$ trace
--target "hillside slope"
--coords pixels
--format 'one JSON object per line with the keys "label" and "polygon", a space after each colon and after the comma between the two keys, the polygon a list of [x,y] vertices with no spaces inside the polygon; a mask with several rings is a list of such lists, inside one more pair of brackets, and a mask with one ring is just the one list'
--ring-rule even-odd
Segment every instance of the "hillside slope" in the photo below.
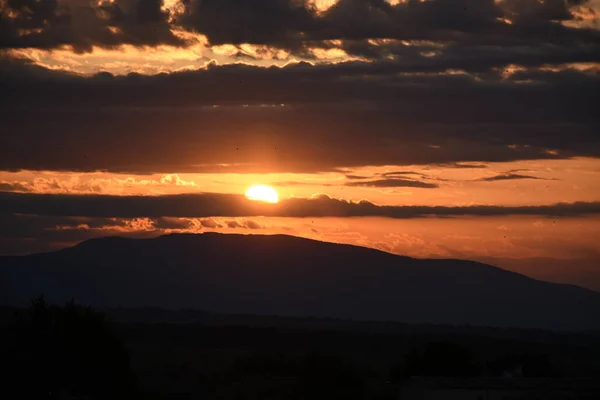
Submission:
{"label": "hillside slope", "polygon": [[328,317],[363,320],[381,320],[558,329],[600,329],[600,293],[573,286],[543,282],[481,263],[458,260],[422,260],[399,256],[366,248],[321,242],[284,235],[229,235],[206,233],[197,235],[169,235],[151,239],[108,238],[91,240],[57,252],[17,257],[0,257],[0,305],[21,305],[43,292],[51,301],[61,302],[73,298],[80,302],[96,306],[123,307],[157,306],[167,308],[197,308],[215,312]]}

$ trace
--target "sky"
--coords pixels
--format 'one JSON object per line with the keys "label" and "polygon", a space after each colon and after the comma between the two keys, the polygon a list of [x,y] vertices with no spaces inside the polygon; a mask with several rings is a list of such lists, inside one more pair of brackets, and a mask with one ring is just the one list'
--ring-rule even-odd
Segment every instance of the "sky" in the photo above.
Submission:
{"label": "sky", "polygon": [[[187,232],[286,234],[376,248],[389,252],[423,258],[458,258],[482,261],[540,279],[575,284],[600,291],[600,0],[0,0],[0,255],[18,255],[64,248],[93,237],[118,235],[140,237]],[[274,204],[248,200],[244,194],[249,187],[260,184],[272,186],[281,200]]]}

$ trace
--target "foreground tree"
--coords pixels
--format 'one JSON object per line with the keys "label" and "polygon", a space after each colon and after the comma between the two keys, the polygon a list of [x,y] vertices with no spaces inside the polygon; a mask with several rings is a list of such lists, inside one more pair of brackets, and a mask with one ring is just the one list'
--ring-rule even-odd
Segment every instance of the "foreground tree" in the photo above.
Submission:
{"label": "foreground tree", "polygon": [[2,358],[3,370],[7,372],[7,389],[18,398],[53,398],[70,397],[95,399],[122,398],[130,396],[133,382],[130,370],[128,353],[105,319],[103,314],[76,304],[72,300],[63,307],[51,306],[41,297],[32,302],[30,309],[17,315],[16,321],[9,328],[5,351]]}

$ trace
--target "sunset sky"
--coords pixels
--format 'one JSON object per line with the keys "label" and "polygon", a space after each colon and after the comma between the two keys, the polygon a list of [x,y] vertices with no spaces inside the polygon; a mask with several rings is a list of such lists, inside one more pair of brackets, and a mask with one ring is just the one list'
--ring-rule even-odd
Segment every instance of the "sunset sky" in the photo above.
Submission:
{"label": "sunset sky", "polygon": [[[283,233],[328,241],[361,245],[415,257],[475,259],[541,279],[600,289],[600,0],[40,0],[0,0],[0,255],[14,255],[59,249],[93,237],[116,235],[147,237],[176,232]],[[278,191],[279,203],[251,201],[244,194],[252,185],[267,185]]]}

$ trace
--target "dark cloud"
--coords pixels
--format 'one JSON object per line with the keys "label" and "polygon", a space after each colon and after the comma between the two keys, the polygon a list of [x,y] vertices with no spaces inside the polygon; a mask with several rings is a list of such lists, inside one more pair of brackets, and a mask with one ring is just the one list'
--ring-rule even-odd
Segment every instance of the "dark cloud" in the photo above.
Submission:
{"label": "dark cloud", "polygon": [[[18,254],[48,251],[75,244],[83,240],[98,237],[111,236],[150,237],[177,231],[198,231],[204,228],[211,229],[216,229],[224,227],[219,221],[213,218],[204,218],[160,217],[149,218],[140,216],[128,218],[75,216],[55,216],[28,214],[16,214],[0,213],[0,254]],[[239,225],[241,229],[258,229],[263,228],[258,223],[248,220]]]}
{"label": "dark cloud", "polygon": [[44,232],[49,228],[53,229],[59,226],[68,225],[74,227],[81,225],[85,225],[92,228],[106,225],[115,222],[108,218],[75,217],[65,216],[41,216],[30,214],[24,214],[16,215],[8,213],[0,213],[0,237],[18,239],[34,238],[43,239],[48,232]]}
{"label": "dark cloud", "polygon": [[250,229],[261,229],[264,227],[255,221],[251,220],[246,220],[245,222],[245,226]]}
{"label": "dark cloud", "polygon": [[26,192],[30,191],[29,187],[26,186],[21,183],[7,182],[0,182],[0,192],[4,191],[9,192]]}
{"label": "dark cloud", "polygon": [[[478,70],[510,64],[539,65],[546,63],[598,61],[597,48],[600,33],[594,30],[563,26],[560,22],[577,20],[573,10],[589,2],[585,1],[548,0],[543,2],[524,0],[451,0],[407,1],[393,6],[383,0],[341,0],[324,13],[319,13],[305,0],[180,0],[184,12],[171,15],[161,9],[162,0],[124,0],[91,2],[86,0],[6,0],[0,3],[3,11],[0,20],[0,48],[15,48],[32,47],[46,49],[69,45],[79,52],[90,51],[93,46],[113,47],[123,44],[151,46],[162,44],[181,46],[187,43],[172,33],[172,29],[183,29],[204,34],[212,45],[231,44],[238,45],[248,43],[286,49],[304,57],[312,57],[311,48],[340,47],[351,55],[382,60],[391,56],[400,59],[401,70],[440,70],[446,68],[460,68]],[[436,46],[437,55],[431,58],[432,43],[452,44],[442,51]],[[422,42],[416,46],[407,46],[405,42]]]}
{"label": "dark cloud", "polygon": [[[356,176],[351,175],[346,177],[354,181],[346,184],[348,186],[381,187],[405,187],[428,188],[439,188],[438,184],[423,181],[414,179],[407,179],[402,177],[418,176],[423,179],[434,180],[442,182],[450,180],[437,177],[435,178],[429,176],[429,175],[412,171],[393,171],[375,175],[383,179],[378,179],[370,180],[366,177]],[[528,170],[516,169],[505,173],[479,179],[478,181],[488,182],[510,180],[534,179],[535,180],[548,180],[550,179],[517,173],[523,171],[532,172]],[[485,168],[485,165],[466,165],[456,164],[455,168]]]}
{"label": "dark cloud", "polygon": [[[172,21],[159,0],[119,0],[90,6],[89,2],[66,1],[5,0],[0,21],[0,47],[52,47],[71,44],[78,51],[87,51],[94,45],[109,47],[124,43],[149,46],[161,43],[185,45],[170,32],[174,25],[204,33],[213,44],[268,44],[314,58],[311,48],[341,48],[350,54],[370,58],[373,62],[351,61],[325,65],[289,64],[284,68],[211,64],[205,69],[151,76],[98,74],[90,78],[50,70],[7,57],[0,57],[0,90],[6,100],[0,108],[3,132],[0,138],[0,170],[50,170],[134,172],[314,172],[369,165],[435,164],[463,169],[475,166],[462,163],[600,156],[599,118],[594,106],[600,99],[600,77],[595,70],[581,71],[564,64],[600,62],[600,32],[566,27],[558,22],[574,19],[573,10],[587,2],[550,0],[540,3],[527,0],[453,0],[409,1],[393,6],[382,0],[342,0],[322,14],[300,0],[185,0],[185,11]],[[380,181],[372,185],[403,184],[402,180]]]}
{"label": "dark cloud", "polygon": [[92,46],[113,47],[123,44],[129,44],[139,46],[152,46],[163,44],[180,46],[186,43],[172,33],[168,13],[161,10],[163,0],[117,0],[112,2],[101,0],[97,2],[82,0],[69,0],[65,1],[51,0],[7,0],[0,3],[0,48],[30,48],[51,49],[66,45],[71,46],[75,52],[92,52]]}
{"label": "dark cloud", "polygon": [[[429,216],[445,217],[460,216],[495,216],[522,215],[566,217],[600,213],[600,203],[594,202],[561,203],[541,206],[492,206],[480,205],[459,207],[439,206],[395,206],[377,205],[366,201],[352,202],[321,195],[310,199],[292,198],[273,204],[251,201],[240,195],[216,194],[212,193],[184,195],[154,196],[108,196],[86,195],[55,195],[0,193],[0,208],[2,215],[21,214],[60,217],[113,218],[148,218],[153,219],[165,217],[180,218],[235,217],[269,216],[274,217],[368,217],[417,218]],[[247,221],[242,224],[252,229],[256,224]]]}
{"label": "dark cloud", "polygon": [[251,219],[229,220],[224,223],[214,218],[204,218],[158,217],[151,218],[143,217],[124,218],[56,216],[25,214],[12,214],[0,213],[0,255],[14,255],[35,252],[46,252],[73,245],[81,241],[96,237],[115,236],[138,237],[151,237],[178,231],[191,231],[196,232],[204,228],[211,229],[217,229],[225,227],[256,230],[265,228],[259,223]]}
{"label": "dark cloud", "polygon": [[191,220],[182,218],[160,217],[162,218],[156,218],[153,222],[154,227],[158,229],[177,229],[184,230],[192,228],[193,224]]}
{"label": "dark cloud", "polygon": [[[0,200],[1,208],[3,213],[61,216],[79,216],[101,218],[127,218],[146,217],[150,218],[171,217],[175,218],[198,217],[229,216],[252,215],[259,215],[260,203],[250,202],[243,196],[219,194],[184,195],[162,196],[121,196],[65,195],[32,195],[12,193],[0,193]],[[68,202],[73,208],[69,209],[64,208]],[[212,225],[208,220],[204,224]],[[173,206],[172,210],[166,209]]]}
{"label": "dark cloud", "polygon": [[[191,1],[179,22],[189,28],[205,34],[212,43],[253,43],[285,48],[305,57],[317,57],[310,51],[315,48],[340,48],[350,55],[379,60],[381,67],[401,72],[439,72],[449,70],[463,70],[471,72],[482,72],[514,65],[536,67],[551,64],[600,61],[600,33],[596,30],[568,28],[559,22],[575,19],[572,9],[586,2],[555,0],[537,3],[528,0],[499,2],[491,0],[433,0],[425,2],[411,1],[392,6],[383,0],[342,0],[321,15],[311,12],[302,1],[270,0],[247,2],[242,0],[212,1]],[[230,26],[227,21],[235,21]]]}
{"label": "dark cloud", "polygon": [[261,229],[264,227],[255,221],[246,219],[240,222],[236,220],[231,220],[226,222],[227,227],[235,229],[235,228],[250,229]]}
{"label": "dark cloud", "polygon": [[487,168],[487,165],[483,164],[474,164],[454,163],[450,163],[446,164],[439,164],[436,166],[446,168],[467,169],[480,169]]}
{"label": "dark cloud", "polygon": [[[344,174],[345,178],[351,181],[346,183],[342,182],[334,183],[315,182],[303,181],[292,181],[272,182],[276,186],[319,186],[323,187],[340,186],[367,187],[379,187],[384,188],[403,187],[426,188],[438,188],[439,185],[414,179],[406,178],[398,178],[398,176],[413,175],[419,176],[426,179],[432,179],[426,175],[409,171],[401,172],[391,172],[376,174],[372,177],[349,174]],[[444,181],[444,179],[435,178],[440,181]]]}
{"label": "dark cloud", "polygon": [[379,174],[379,176],[386,178],[397,178],[399,175],[400,177],[407,176],[412,176],[410,175],[418,176],[424,178],[429,178],[429,176],[428,175],[413,171],[390,171],[392,172],[387,172]]}
{"label": "dark cloud", "polygon": [[513,173],[505,173],[507,174],[502,174],[490,177],[488,177],[480,179],[482,181],[490,182],[495,181],[512,180],[531,179],[542,180],[546,180],[543,178],[541,178],[533,176]]}
{"label": "dark cloud", "polygon": [[406,175],[422,175],[421,173],[414,171],[389,171],[391,172],[386,172],[379,175],[383,176],[387,176],[385,177],[399,175],[401,176]]}
{"label": "dark cloud", "polygon": [[207,218],[209,219],[204,219],[200,221],[200,223],[203,227],[213,229],[218,228],[222,227],[221,226],[218,222],[211,218]]}
{"label": "dark cloud", "polygon": [[228,228],[243,228],[243,227],[238,221],[232,220],[231,221],[227,221],[226,224]]}
{"label": "dark cloud", "polygon": [[100,218],[82,217],[23,215],[2,214],[0,216],[0,254],[7,255],[25,254],[35,252],[46,252],[74,245],[82,241],[96,237],[111,236],[122,236],[145,237],[167,233],[164,229],[186,229],[173,226],[175,219],[169,218],[158,218],[154,220],[148,220],[147,229],[143,229],[136,223],[139,219]]}
{"label": "dark cloud", "polygon": [[[537,43],[556,43],[561,44],[597,40],[598,33],[590,30],[569,28],[558,23],[575,19],[573,8],[582,5],[587,1],[548,0],[540,3],[524,0],[497,2],[493,0],[451,0],[407,1],[394,6],[382,0],[341,0],[323,14],[318,14],[302,0],[259,0],[250,2],[243,0],[186,0],[186,12],[178,18],[177,22],[186,28],[205,34],[211,43],[218,44],[229,43],[238,44],[245,43],[264,44],[298,50],[313,41],[340,40],[359,41],[369,39],[425,40],[495,45],[519,45]],[[376,57],[379,52],[374,48],[355,43],[345,47],[347,51],[369,57]]]}
{"label": "dark cloud", "polygon": [[0,141],[0,170],[106,170],[118,172],[250,171],[309,172],[368,165],[436,164],[465,165],[455,163],[600,156],[600,144],[597,133],[600,123],[594,105],[599,101],[600,77],[595,73],[570,70],[554,72],[541,70],[524,72],[515,79],[492,74],[474,75],[399,75],[387,63],[349,62],[332,65],[291,64],[283,68],[241,65],[211,66],[205,70],[147,76],[96,76],[87,78],[45,70],[34,66],[0,58],[0,89],[7,100],[0,109],[3,131]]}
{"label": "dark cloud", "polygon": [[370,187],[388,188],[401,187],[426,188],[438,188],[440,185],[415,180],[401,179],[396,179],[393,178],[389,179],[383,179],[373,180],[354,182],[350,182],[346,184],[347,186]]}
{"label": "dark cloud", "polygon": [[307,181],[276,181],[269,183],[273,186],[279,187],[300,186],[319,186],[323,187],[338,186],[337,184],[329,183],[319,183]]}
{"label": "dark cloud", "polygon": [[287,47],[292,43],[302,41],[301,32],[310,32],[317,23],[313,12],[309,10],[305,1],[301,0],[257,0],[253,1],[239,0],[184,0],[186,11],[177,22],[185,27],[206,35],[212,45],[249,43],[258,44],[276,44]]}
{"label": "dark cloud", "polygon": [[570,8],[574,6],[579,6],[590,2],[586,0],[549,0],[532,2],[527,0],[504,0],[499,6],[509,14],[514,16],[516,21],[526,21],[530,22],[541,21],[561,21],[574,19],[573,13],[572,15]]}

